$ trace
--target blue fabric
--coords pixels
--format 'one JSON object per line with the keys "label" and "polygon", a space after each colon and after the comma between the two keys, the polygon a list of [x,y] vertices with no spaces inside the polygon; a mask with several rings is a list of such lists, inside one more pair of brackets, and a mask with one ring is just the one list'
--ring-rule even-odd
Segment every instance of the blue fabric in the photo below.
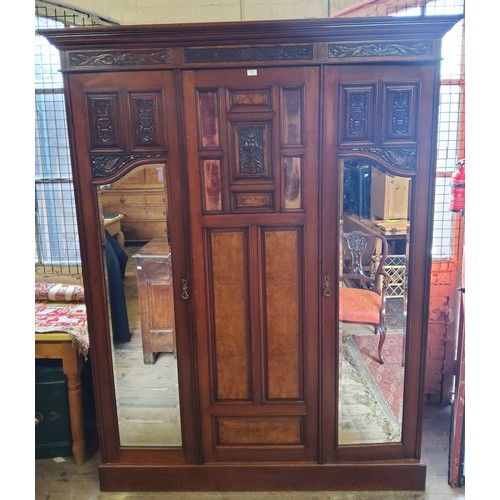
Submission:
{"label": "blue fabric", "polygon": [[109,232],[105,231],[106,240],[105,245],[105,249],[108,278],[109,295],[113,336],[113,340],[117,342],[128,342],[131,338],[129,327],[124,285],[125,268],[128,260],[127,254]]}

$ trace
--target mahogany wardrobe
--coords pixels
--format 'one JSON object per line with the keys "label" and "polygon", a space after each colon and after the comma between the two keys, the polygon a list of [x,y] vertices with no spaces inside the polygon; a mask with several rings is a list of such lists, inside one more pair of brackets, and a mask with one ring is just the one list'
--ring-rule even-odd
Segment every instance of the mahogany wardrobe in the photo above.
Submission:
{"label": "mahogany wardrobe", "polygon": [[[61,52],[84,280],[101,457],[99,476],[102,491],[424,490],[427,469],[420,457],[438,107],[442,37],[460,18],[437,16],[274,21],[173,25],[118,26],[41,31]],[[384,332],[340,322],[339,292],[346,263],[341,234],[355,230],[385,235],[389,256],[400,258],[386,264],[388,280]],[[106,219],[121,220],[123,231],[121,280],[115,281],[106,245]],[[129,332],[113,332],[110,297],[125,291]],[[376,382],[374,372],[391,368],[392,396]],[[381,333],[392,357],[383,363],[377,352]],[[360,266],[368,274],[373,264],[360,255]],[[142,231],[126,232],[135,223]]]}

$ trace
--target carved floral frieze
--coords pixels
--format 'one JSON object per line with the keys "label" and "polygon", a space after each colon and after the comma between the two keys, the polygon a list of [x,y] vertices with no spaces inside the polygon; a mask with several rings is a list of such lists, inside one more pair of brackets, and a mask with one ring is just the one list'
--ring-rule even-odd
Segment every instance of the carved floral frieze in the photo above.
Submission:
{"label": "carved floral frieze", "polygon": [[68,56],[70,67],[88,67],[111,66],[142,65],[164,65],[170,63],[170,54],[168,49],[157,49],[155,50],[115,50],[99,51],[69,52]]}

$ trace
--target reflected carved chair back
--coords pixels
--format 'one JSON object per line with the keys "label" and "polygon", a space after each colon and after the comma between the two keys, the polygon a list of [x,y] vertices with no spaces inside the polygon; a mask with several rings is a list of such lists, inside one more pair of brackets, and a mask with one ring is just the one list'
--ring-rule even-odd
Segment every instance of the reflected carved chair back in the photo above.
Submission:
{"label": "reflected carved chair back", "polygon": [[379,334],[380,338],[378,348],[378,359],[382,365],[385,361],[382,354],[382,349],[386,335],[385,317],[386,301],[387,277],[384,267],[387,256],[387,242],[384,236],[379,234],[369,234],[358,231],[343,234],[343,269],[339,294],[339,318],[340,322],[370,325],[374,326],[374,334]]}

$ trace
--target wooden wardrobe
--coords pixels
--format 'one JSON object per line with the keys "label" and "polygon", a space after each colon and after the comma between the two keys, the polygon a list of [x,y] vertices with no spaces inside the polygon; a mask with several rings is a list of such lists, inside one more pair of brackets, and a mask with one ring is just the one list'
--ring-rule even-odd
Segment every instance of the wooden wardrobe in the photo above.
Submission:
{"label": "wooden wardrobe", "polygon": [[[441,40],[460,18],[435,16],[304,20],[178,25],[120,26],[41,31],[61,51],[88,317],[91,356],[102,458],[99,472],[102,491],[424,490],[426,467],[420,458],[425,357]],[[346,162],[368,165],[387,175],[409,179],[404,325],[398,332],[403,340],[401,402],[395,433],[386,439],[362,437],[364,426],[375,426],[376,409],[361,419],[351,379],[344,379],[353,367],[341,354],[355,342],[338,322],[338,288],[342,271],[343,171]],[[110,331],[98,194],[100,186],[114,184],[144,165],[164,166],[175,317],[176,351],[162,354],[155,363],[142,366],[142,352],[137,362],[148,389],[138,391],[125,417],[124,401],[132,392],[122,391],[120,356]],[[175,366],[164,387],[178,389],[178,404],[166,405],[165,414],[179,413],[179,436],[175,439],[152,430],[146,439],[136,436],[146,413],[138,400],[170,366]],[[163,391],[148,400],[161,420]],[[133,429],[135,438],[126,438],[126,429]],[[356,424],[363,428],[350,438]],[[343,423],[345,411],[353,414]]]}

